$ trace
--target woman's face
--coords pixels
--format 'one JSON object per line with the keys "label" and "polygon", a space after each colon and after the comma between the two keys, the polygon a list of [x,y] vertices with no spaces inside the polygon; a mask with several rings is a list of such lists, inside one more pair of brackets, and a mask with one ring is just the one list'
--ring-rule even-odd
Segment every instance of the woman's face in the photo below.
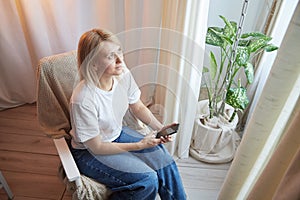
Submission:
{"label": "woman's face", "polygon": [[99,56],[97,56],[95,65],[97,72],[99,72],[100,77],[104,75],[105,76],[111,76],[120,75],[123,71],[124,64],[123,61],[123,54],[120,46],[112,42],[107,41],[103,41],[101,45],[101,48],[99,52]]}

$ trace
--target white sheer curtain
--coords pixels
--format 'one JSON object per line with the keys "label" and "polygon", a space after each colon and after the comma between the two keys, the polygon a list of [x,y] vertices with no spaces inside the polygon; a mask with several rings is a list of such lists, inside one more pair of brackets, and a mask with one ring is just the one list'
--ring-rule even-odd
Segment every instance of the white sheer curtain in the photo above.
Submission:
{"label": "white sheer curtain", "polygon": [[188,157],[190,144],[196,112],[196,107],[199,95],[202,69],[204,54],[205,39],[207,24],[209,1],[205,0],[197,1],[180,1],[166,0],[164,3],[164,15],[162,19],[161,47],[157,82],[160,87],[157,88],[155,95],[155,104],[162,105],[163,115],[163,122],[168,123],[176,121],[180,123],[180,127],[179,134],[175,135],[175,142],[168,144],[169,151],[179,157],[184,158]]}
{"label": "white sheer curtain", "polygon": [[[124,1],[114,0],[51,0],[6,0],[0,2],[0,65],[1,69],[0,78],[0,110],[20,105],[26,103],[31,103],[35,101],[35,90],[36,84],[35,71],[39,59],[46,56],[76,49],[78,40],[81,34],[89,29],[97,27],[107,29],[117,34],[136,28],[151,27],[160,27],[161,21],[162,5],[162,1],[158,0],[147,0],[143,1],[137,0]],[[139,65],[147,60],[148,56],[143,56],[137,52],[126,60],[129,67]],[[149,99],[153,94],[153,90],[142,88],[146,90],[143,97],[145,101],[149,101]],[[156,57],[149,57],[155,61]],[[150,75],[151,78],[155,77]]]}
{"label": "white sheer curtain", "polygon": [[35,101],[36,83],[35,71],[39,60],[43,57],[76,49],[78,40],[81,34],[89,29],[97,27],[107,29],[117,34],[123,45],[127,65],[132,72],[142,91],[142,99],[147,105],[154,104],[154,108],[161,108],[165,113],[163,121],[169,123],[176,121],[181,123],[180,133],[170,150],[174,154],[178,148],[180,157],[187,157],[191,138],[195,112],[195,108],[199,93],[200,86],[205,37],[206,32],[209,0],[194,1],[168,0],[82,0],[6,0],[0,2],[0,47],[1,51],[0,58],[1,76],[0,83],[0,110]]}

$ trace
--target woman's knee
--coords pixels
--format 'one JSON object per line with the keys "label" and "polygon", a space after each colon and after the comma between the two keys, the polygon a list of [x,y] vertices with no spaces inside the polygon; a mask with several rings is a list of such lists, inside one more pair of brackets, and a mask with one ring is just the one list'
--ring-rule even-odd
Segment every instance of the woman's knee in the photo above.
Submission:
{"label": "woman's knee", "polygon": [[116,191],[112,194],[111,199],[140,199],[151,200],[155,199],[156,196],[158,192],[158,178],[155,172],[147,172],[149,173],[145,173],[135,174],[135,176],[136,182],[132,182],[130,185],[126,186],[121,190]]}
{"label": "woman's knee", "polygon": [[[158,188],[159,186],[157,174],[155,172],[151,172],[149,173],[143,173],[141,178],[137,183],[133,184],[135,189],[135,193],[138,197],[139,195],[144,196],[142,195],[149,196],[149,197],[153,196],[155,197],[158,192]],[[147,197],[146,199],[148,199]],[[150,197],[149,199],[151,199]]]}
{"label": "woman's knee", "polygon": [[159,185],[157,173],[155,172],[150,172],[152,173],[147,173],[147,177],[144,181],[145,185],[147,185],[147,188],[150,190],[156,191],[157,193]]}

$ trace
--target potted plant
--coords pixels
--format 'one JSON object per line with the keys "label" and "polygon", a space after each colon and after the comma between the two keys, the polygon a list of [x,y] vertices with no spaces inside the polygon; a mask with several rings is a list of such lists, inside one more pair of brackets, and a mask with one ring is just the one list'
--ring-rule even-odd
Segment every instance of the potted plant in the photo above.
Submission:
{"label": "potted plant", "polygon": [[227,20],[224,16],[220,16],[224,23],[224,27],[208,27],[206,37],[206,44],[216,47],[219,53],[217,60],[217,54],[211,51],[209,52],[210,67],[203,67],[203,79],[204,87],[207,92],[207,100],[200,101],[198,107],[198,116],[195,122],[194,134],[192,143],[191,154],[200,160],[208,162],[226,162],[231,160],[235,151],[236,146],[235,141],[237,135],[234,130],[238,121],[237,112],[242,111],[246,108],[249,103],[246,86],[252,83],[254,78],[254,68],[251,62],[255,56],[264,51],[269,52],[279,49],[274,45],[269,43],[272,38],[260,32],[250,32],[239,35],[237,31],[238,27],[236,22]]}

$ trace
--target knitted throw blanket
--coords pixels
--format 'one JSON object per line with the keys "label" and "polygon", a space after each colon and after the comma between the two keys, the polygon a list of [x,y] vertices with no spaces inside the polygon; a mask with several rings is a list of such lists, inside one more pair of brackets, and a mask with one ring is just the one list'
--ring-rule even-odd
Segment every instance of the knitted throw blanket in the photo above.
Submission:
{"label": "knitted throw blanket", "polygon": [[38,77],[37,105],[37,112],[38,120],[42,128],[47,135],[52,138],[58,138],[65,137],[69,138],[68,134],[71,128],[70,122],[69,109],[69,99],[70,99],[77,75],[77,68],[76,53],[77,52],[74,51],[47,57],[41,59],[39,63],[37,75]]}

